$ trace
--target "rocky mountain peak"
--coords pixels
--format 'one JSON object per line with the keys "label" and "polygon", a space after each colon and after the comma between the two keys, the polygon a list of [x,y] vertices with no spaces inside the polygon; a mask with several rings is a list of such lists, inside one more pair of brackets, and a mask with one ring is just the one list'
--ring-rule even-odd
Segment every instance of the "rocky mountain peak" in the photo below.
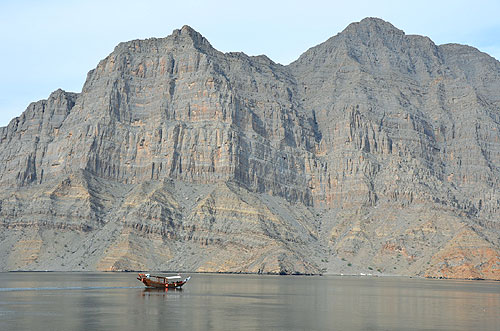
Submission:
{"label": "rocky mountain peak", "polygon": [[121,54],[140,53],[167,53],[174,49],[182,49],[183,51],[194,48],[201,52],[215,51],[206,38],[189,26],[185,24],[182,28],[173,30],[171,34],[163,38],[158,38],[138,39],[119,43],[111,54],[104,60],[115,57]]}
{"label": "rocky mountain peak", "polygon": [[78,93],[70,92],[68,92],[60,88],[51,93],[49,96],[48,101],[53,100],[60,100],[64,98],[68,98],[68,96],[73,99],[77,97]]}
{"label": "rocky mountain peak", "polygon": [[177,30],[178,31],[180,31],[180,33],[187,34],[191,36],[196,35],[197,37],[201,36],[201,34],[188,25],[184,25],[182,28]]}
{"label": "rocky mountain peak", "polygon": [[181,29],[177,29],[172,32],[172,36],[176,42],[181,43],[187,43],[202,51],[213,50],[212,46],[206,38],[205,38],[198,32],[188,25],[184,25]]}
{"label": "rocky mountain peak", "polygon": [[338,35],[338,40],[347,48],[357,48],[365,46],[371,48],[375,51],[378,51],[383,48],[393,49],[399,51],[402,44],[404,44],[406,40],[405,33],[401,30],[396,28],[390,23],[378,18],[366,18],[357,23],[352,23]]}
{"label": "rocky mountain peak", "polygon": [[295,67],[301,63],[308,63],[312,61],[327,61],[333,57],[337,58],[338,62],[342,57],[348,57],[355,58],[356,61],[360,61],[365,52],[376,53],[382,51],[382,49],[398,49],[400,45],[404,42],[405,33],[395,27],[390,23],[378,18],[366,18],[358,22],[351,23],[343,31],[320,44],[311,48],[300,56],[298,60],[292,62],[291,66]]}
{"label": "rocky mountain peak", "polygon": [[[348,25],[340,34],[356,34],[361,35],[371,33],[371,37],[375,34],[393,33],[395,34],[404,35],[404,32],[396,27],[390,23],[379,18],[373,17],[368,17],[370,18],[365,18],[359,22],[355,22]],[[368,37],[370,35],[365,35]]]}

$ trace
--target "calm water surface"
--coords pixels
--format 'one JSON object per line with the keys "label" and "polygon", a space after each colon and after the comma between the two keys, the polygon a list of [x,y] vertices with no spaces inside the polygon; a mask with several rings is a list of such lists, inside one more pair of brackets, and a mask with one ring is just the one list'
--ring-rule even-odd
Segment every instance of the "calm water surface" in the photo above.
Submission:
{"label": "calm water surface", "polygon": [[193,274],[190,282],[181,290],[146,290],[135,278],[137,274],[127,273],[0,273],[0,330],[248,330],[500,330],[500,282],[478,281],[460,281],[394,278],[280,276]]}

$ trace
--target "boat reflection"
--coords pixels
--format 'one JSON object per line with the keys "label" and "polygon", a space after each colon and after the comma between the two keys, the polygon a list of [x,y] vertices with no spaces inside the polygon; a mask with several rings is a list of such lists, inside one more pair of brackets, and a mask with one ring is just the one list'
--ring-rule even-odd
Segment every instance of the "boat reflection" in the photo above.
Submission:
{"label": "boat reflection", "polygon": [[158,288],[148,287],[143,289],[143,295],[160,294],[164,294],[169,292],[172,293],[172,292],[177,293],[181,292],[184,290],[181,288]]}

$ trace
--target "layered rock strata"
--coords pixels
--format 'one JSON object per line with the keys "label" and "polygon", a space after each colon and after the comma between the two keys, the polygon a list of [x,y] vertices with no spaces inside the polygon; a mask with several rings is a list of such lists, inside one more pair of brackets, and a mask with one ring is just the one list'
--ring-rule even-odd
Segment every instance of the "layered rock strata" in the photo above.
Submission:
{"label": "layered rock strata", "polygon": [[24,113],[0,130],[0,226],[0,270],[175,270],[274,273],[357,273],[415,275],[434,277],[500,279],[500,63],[486,54],[464,45],[436,45],[427,37],[407,35],[383,20],[370,18],[348,26],[343,32],[312,48],[288,66],[278,65],[265,56],[250,57],[242,53],[221,53],[197,32],[186,26],[165,38],[123,42],[89,74],[80,94],[55,90],[48,99],[31,104]]}

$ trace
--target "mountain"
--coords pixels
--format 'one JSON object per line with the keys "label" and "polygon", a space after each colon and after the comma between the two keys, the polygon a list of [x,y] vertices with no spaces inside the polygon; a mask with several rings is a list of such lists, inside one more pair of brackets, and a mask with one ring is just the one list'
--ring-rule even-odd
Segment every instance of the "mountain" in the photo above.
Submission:
{"label": "mountain", "polygon": [[265,56],[218,52],[201,34],[186,26],[161,39],[136,40],[120,44],[89,73],[81,93],[53,92],[48,99],[30,104],[24,113],[0,130],[0,270],[173,270],[272,273],[359,273],[413,275],[432,277],[500,279],[500,62],[473,48],[457,44],[436,45],[427,37],[408,35],[381,19],[367,18],[307,51],[287,67],[276,63]]}

